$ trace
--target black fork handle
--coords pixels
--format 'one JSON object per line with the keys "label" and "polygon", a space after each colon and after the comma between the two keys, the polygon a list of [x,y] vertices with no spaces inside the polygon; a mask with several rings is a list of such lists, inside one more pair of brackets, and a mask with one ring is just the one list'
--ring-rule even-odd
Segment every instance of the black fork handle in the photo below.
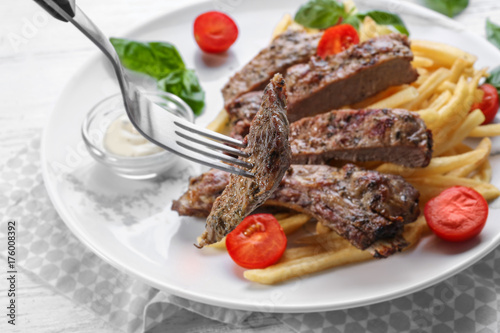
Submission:
{"label": "black fork handle", "polygon": [[50,14],[57,19],[65,22],[69,21],[59,14],[57,10],[52,7],[57,6],[61,10],[71,17],[75,17],[75,0],[33,0]]}

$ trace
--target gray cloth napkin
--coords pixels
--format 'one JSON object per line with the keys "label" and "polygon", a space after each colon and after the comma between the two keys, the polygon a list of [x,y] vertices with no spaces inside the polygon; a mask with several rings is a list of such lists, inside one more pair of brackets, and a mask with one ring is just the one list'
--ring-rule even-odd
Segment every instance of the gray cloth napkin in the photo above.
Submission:
{"label": "gray cloth napkin", "polygon": [[298,314],[277,314],[255,313],[222,308],[191,301],[159,291],[119,271],[100,259],[76,239],[67,228],[53,207],[45,190],[40,168],[39,139],[35,139],[27,146],[0,165],[0,212],[2,216],[0,231],[1,243],[6,243],[7,221],[16,219],[18,226],[18,267],[38,276],[63,295],[92,311],[117,328],[127,332],[243,332],[259,330],[282,332],[371,332],[375,333],[396,332],[499,332],[500,328],[498,315],[500,288],[500,247],[471,267],[439,284],[408,296],[364,307],[327,312]]}

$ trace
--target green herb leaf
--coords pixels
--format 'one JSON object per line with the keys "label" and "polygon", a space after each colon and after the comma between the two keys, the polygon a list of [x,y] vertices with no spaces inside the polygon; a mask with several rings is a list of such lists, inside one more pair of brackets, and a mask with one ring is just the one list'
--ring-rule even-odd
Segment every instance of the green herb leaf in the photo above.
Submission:
{"label": "green herb leaf", "polygon": [[161,79],[172,71],[186,68],[181,56],[177,50],[172,44],[164,42],[151,42],[147,43],[134,41],[125,39],[111,38],[110,40],[114,47],[123,65],[128,69],[146,74],[157,79]]}
{"label": "green herb leaf", "polygon": [[425,5],[430,8],[434,10],[450,17],[454,17],[461,12],[468,6],[469,2],[468,0],[424,0]]}
{"label": "green herb leaf", "polygon": [[194,71],[187,69],[174,70],[168,74],[158,82],[158,87],[159,89],[176,95],[186,102],[191,108],[196,115],[200,114],[205,104],[204,101],[205,94]]}
{"label": "green herb leaf", "polygon": [[499,94],[500,96],[500,66],[499,66],[495,68],[490,72],[490,75],[486,80],[485,82],[490,84],[494,86]]}
{"label": "green herb leaf", "polygon": [[295,16],[294,20],[298,23],[308,28],[325,29],[338,23],[340,18],[346,18],[350,15],[345,10],[344,5],[334,0],[309,0],[308,2],[300,7]]}
{"label": "green herb leaf", "polygon": [[349,24],[359,31],[361,21],[356,15],[352,15],[343,19],[342,23],[345,24]]}
{"label": "green herb leaf", "polygon": [[488,19],[486,21],[486,36],[489,41],[498,48],[500,49],[500,26],[493,23]]}
{"label": "green herb leaf", "polygon": [[370,11],[363,13],[357,14],[357,17],[362,20],[367,16],[371,17],[377,24],[382,25],[392,26],[399,32],[408,36],[409,33],[404,23],[400,17],[396,14],[391,13],[382,11],[374,10],[375,11]]}

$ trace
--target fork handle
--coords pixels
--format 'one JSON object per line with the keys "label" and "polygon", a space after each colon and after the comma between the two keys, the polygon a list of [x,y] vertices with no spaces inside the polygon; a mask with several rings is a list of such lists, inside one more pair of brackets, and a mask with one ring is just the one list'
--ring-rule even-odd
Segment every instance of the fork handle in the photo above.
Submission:
{"label": "fork handle", "polygon": [[58,11],[62,11],[71,17],[75,17],[75,0],[33,0],[55,18],[65,22],[69,21],[61,15]]}

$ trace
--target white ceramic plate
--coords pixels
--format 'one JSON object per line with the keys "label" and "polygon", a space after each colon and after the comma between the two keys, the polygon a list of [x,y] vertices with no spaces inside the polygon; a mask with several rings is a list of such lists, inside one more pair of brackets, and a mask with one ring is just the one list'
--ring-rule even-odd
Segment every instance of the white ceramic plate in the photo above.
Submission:
{"label": "white ceramic plate", "polygon": [[[170,210],[171,200],[178,197],[186,187],[189,175],[199,174],[200,167],[185,162],[163,182],[130,181],[119,178],[95,163],[86,152],[80,134],[80,127],[84,116],[95,103],[118,90],[111,68],[102,56],[96,56],[71,79],[52,114],[43,138],[42,156],[44,180],[50,196],[57,210],[72,232],[94,252],[116,267],[143,280],[150,285],[186,298],[215,305],[239,309],[275,312],[306,312],[346,308],[378,302],[413,292],[438,282],[469,266],[500,244],[500,210],[491,208],[488,222],[480,237],[465,243],[455,244],[445,243],[434,237],[427,237],[413,250],[379,261],[373,261],[338,268],[275,286],[263,286],[246,281],[242,276],[243,269],[237,267],[225,253],[197,250],[193,244],[204,228],[203,220],[192,218],[179,218],[176,212]],[[195,68],[207,93],[207,110],[197,121],[204,126],[218,113],[222,105],[220,89],[230,75],[248,61],[269,42],[273,27],[284,13],[294,13],[305,0],[206,2],[166,14],[133,30],[126,36],[146,40],[166,40],[176,44],[189,68]],[[425,39],[446,42],[478,55],[479,59],[477,66],[498,66],[500,52],[481,38],[465,30],[454,22],[424,8],[401,2],[375,1],[357,1],[360,9],[373,8],[398,12],[407,24],[413,38]],[[214,9],[214,3],[228,3],[230,12],[240,27],[239,39],[226,56],[208,56],[200,52],[192,36],[192,22],[199,13]],[[491,159],[493,170],[500,168],[500,160],[497,155]],[[500,187],[500,173],[494,172],[493,183]],[[500,142],[494,139],[495,151],[499,150]]]}

